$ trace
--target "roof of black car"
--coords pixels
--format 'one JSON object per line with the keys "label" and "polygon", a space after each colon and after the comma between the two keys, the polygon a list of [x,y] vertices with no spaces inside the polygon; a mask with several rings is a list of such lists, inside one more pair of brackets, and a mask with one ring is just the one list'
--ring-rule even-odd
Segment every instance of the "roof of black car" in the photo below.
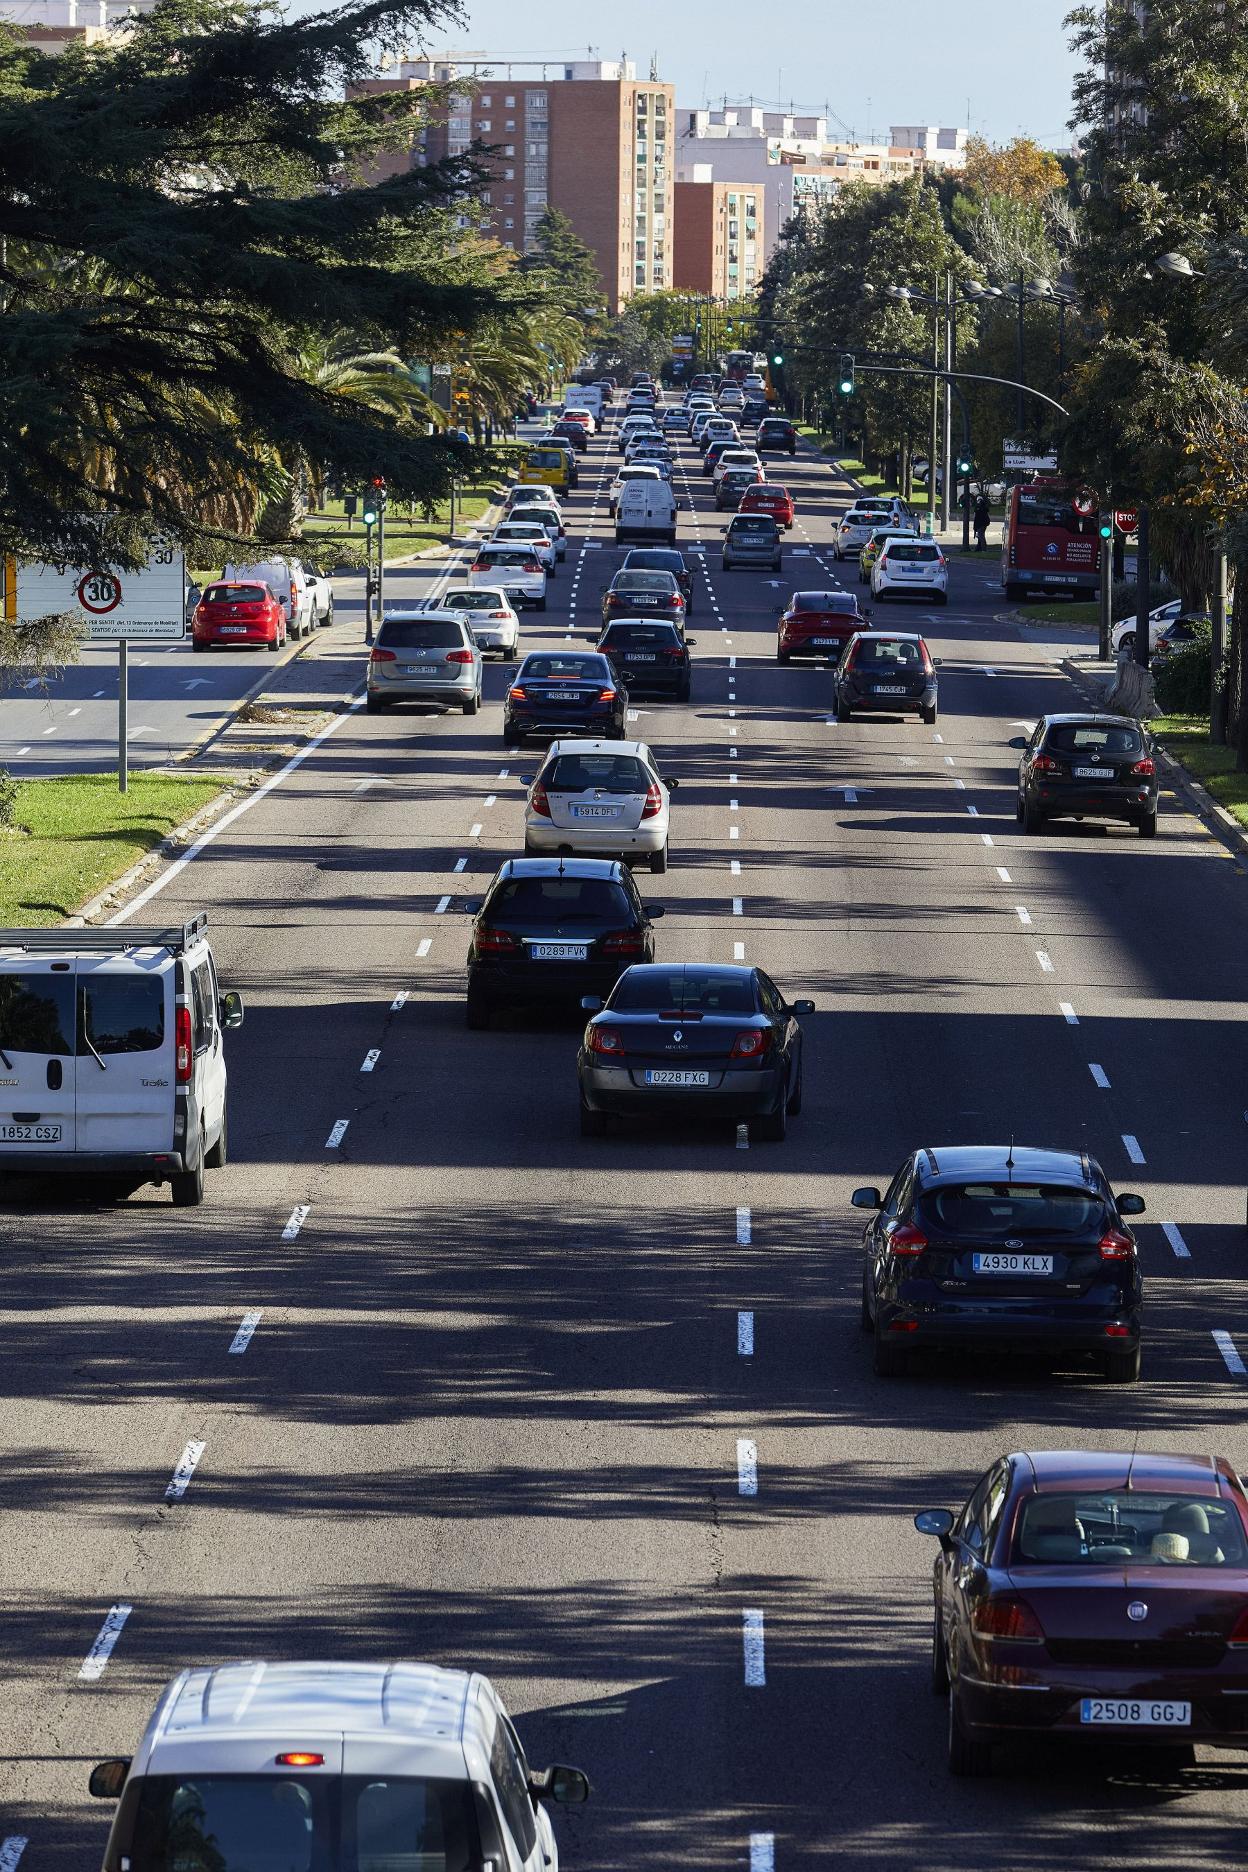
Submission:
{"label": "roof of black car", "polygon": [[497,874],[499,878],[524,877],[577,877],[589,879],[618,879],[625,869],[621,861],[567,856],[553,857],[521,857],[504,861]]}
{"label": "roof of black car", "polygon": [[927,1188],[980,1178],[995,1182],[1040,1180],[1088,1189],[1096,1186],[1095,1175],[1085,1154],[1070,1151],[1005,1144],[993,1145],[925,1147],[918,1153],[921,1182]]}
{"label": "roof of black car", "polygon": [[1041,718],[1048,726],[1061,725],[1080,725],[1101,724],[1140,727],[1144,725],[1129,716],[1104,712],[1080,711],[1048,714]]}

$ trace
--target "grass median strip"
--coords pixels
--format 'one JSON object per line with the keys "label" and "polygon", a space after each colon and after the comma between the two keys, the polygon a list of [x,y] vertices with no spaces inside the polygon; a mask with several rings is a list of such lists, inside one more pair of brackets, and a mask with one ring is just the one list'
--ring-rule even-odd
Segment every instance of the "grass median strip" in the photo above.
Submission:
{"label": "grass median strip", "polygon": [[1235,770],[1235,749],[1209,740],[1209,717],[1197,715],[1163,715],[1150,722],[1150,728],[1169,754],[1194,778],[1200,781],[1214,799],[1229,812],[1241,826],[1248,828],[1248,775]]}
{"label": "grass median strip", "polygon": [[118,793],[116,775],[83,775],[18,782],[10,824],[0,828],[0,923],[12,927],[54,926],[161,843],[166,836],[226,790],[220,779],[132,773],[128,794]]}

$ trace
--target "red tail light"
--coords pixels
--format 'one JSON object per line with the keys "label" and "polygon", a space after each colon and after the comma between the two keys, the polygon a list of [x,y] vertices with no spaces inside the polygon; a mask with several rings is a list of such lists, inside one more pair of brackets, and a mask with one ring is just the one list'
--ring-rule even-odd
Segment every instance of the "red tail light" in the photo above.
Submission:
{"label": "red tail light", "polygon": [[1155,773],[1155,763],[1151,757],[1145,757],[1131,766],[1129,770],[1129,776],[1133,778],[1152,778]]}
{"label": "red tail light", "polygon": [[771,1037],[769,1030],[755,1029],[740,1032],[734,1041],[730,1055],[730,1059],[757,1059],[762,1057],[769,1048]]}
{"label": "red tail light", "polygon": [[491,569],[490,562],[486,559],[478,557],[472,564],[470,568],[470,574],[481,573],[487,572]]}
{"label": "red tail light", "polygon": [[588,1037],[589,1052],[600,1055],[622,1055],[624,1051],[622,1037],[618,1031],[607,1027],[594,1026],[590,1029]]}
{"label": "red tail light", "polygon": [[597,700],[604,703],[613,702],[616,698],[616,692],[610,688],[603,688],[599,693]]}
{"label": "red tail light", "polygon": [[1038,754],[1033,761],[1033,771],[1042,773],[1057,772],[1061,771],[1061,764],[1046,754]]}
{"label": "red tail light", "polygon": [[516,951],[518,947],[517,939],[509,931],[497,929],[489,926],[480,926],[476,931],[474,937],[474,945],[478,955],[494,955]]}
{"label": "red tail light", "polygon": [[1231,1647],[1248,1647],[1248,1606],[1241,1612],[1232,1629],[1227,1642]]}
{"label": "red tail light", "polygon": [[396,654],[388,649],[374,647],[370,654],[370,662],[375,663],[396,662]]}
{"label": "red tail light", "polygon": [[527,700],[526,692],[523,687],[517,685],[510,688],[508,694],[510,699],[514,701],[523,701]]}
{"label": "red tail light", "polygon": [[539,573],[542,569],[540,562],[536,559],[531,559],[524,562],[521,569],[527,573]]}
{"label": "red tail light", "polygon": [[464,648],[448,652],[446,659],[448,663],[465,665],[474,663],[474,651]]}
{"label": "red tail light", "polygon": [[652,782],[647,789],[647,793],[641,816],[643,820],[655,816],[661,811],[662,803],[661,790],[657,782]]}
{"label": "red tail light", "polygon": [[291,1751],[279,1754],[275,1758],[275,1764],[290,1767],[311,1767],[324,1765],[324,1756],[320,1753],[304,1751]]}
{"label": "red tail light", "polygon": [[683,660],[685,653],[682,647],[674,646],[665,650],[663,653],[666,659],[679,661]]}
{"label": "red tail light", "polygon": [[644,953],[644,933],[639,930],[622,930],[608,933],[601,940],[601,949],[604,954],[615,955],[640,955]]}
{"label": "red tail light", "polygon": [[979,1602],[972,1615],[972,1626],[977,1635],[993,1640],[1037,1644],[1045,1643],[1045,1634],[1041,1623],[1028,1603],[1020,1597],[1013,1595],[1004,1595]]}
{"label": "red tail light", "polygon": [[178,1005],[175,1011],[175,1078],[177,1084],[187,1084],[191,1081],[193,1061],[192,1028],[191,1009],[185,1005]]}
{"label": "red tail light", "polygon": [[928,1245],[927,1237],[913,1224],[899,1223],[888,1233],[888,1248],[890,1252],[902,1255],[916,1256],[924,1252]]}
{"label": "red tail light", "polygon": [[546,790],[541,781],[537,781],[534,785],[530,797],[530,805],[533,812],[540,816],[551,818],[549,802]]}
{"label": "red tail light", "polygon": [[1099,1257],[1104,1260],[1121,1260],[1128,1259],[1134,1254],[1134,1244],[1128,1236],[1119,1230],[1111,1228],[1102,1237],[1098,1245]]}

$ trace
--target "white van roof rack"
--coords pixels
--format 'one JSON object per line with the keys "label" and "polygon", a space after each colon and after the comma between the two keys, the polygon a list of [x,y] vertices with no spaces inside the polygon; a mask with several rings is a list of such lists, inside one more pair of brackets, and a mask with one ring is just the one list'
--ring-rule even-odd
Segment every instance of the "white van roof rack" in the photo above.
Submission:
{"label": "white van roof rack", "polygon": [[120,930],[109,928],[30,928],[0,929],[0,950],[15,949],[38,953],[88,950],[99,952],[114,953],[141,948],[164,948],[177,955],[203,938],[208,922],[207,912],[200,912],[181,925],[157,927],[135,926]]}

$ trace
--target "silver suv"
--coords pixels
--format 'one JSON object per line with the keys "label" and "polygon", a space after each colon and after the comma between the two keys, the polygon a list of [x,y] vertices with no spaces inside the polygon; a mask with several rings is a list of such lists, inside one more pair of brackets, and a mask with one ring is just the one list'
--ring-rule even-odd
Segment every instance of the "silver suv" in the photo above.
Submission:
{"label": "silver suv", "polygon": [[372,714],[401,701],[417,701],[461,707],[464,714],[475,715],[481,703],[483,657],[465,617],[429,611],[415,610],[387,613],[379,627],[369,661],[366,707]]}
{"label": "silver suv", "polygon": [[103,1863],[106,1870],[138,1865],[148,1872],[212,1866],[226,1872],[275,1867],[284,1872],[357,1872],[373,1868],[435,1868],[446,1872],[557,1872],[558,1855],[545,1803],[584,1802],[591,1790],[583,1772],[559,1765],[534,1774],[498,1695],[484,1675],[411,1663],[245,1662],[183,1672],[161,1695],[134,1756],[97,1763],[88,1780],[92,1796],[119,1801]]}

